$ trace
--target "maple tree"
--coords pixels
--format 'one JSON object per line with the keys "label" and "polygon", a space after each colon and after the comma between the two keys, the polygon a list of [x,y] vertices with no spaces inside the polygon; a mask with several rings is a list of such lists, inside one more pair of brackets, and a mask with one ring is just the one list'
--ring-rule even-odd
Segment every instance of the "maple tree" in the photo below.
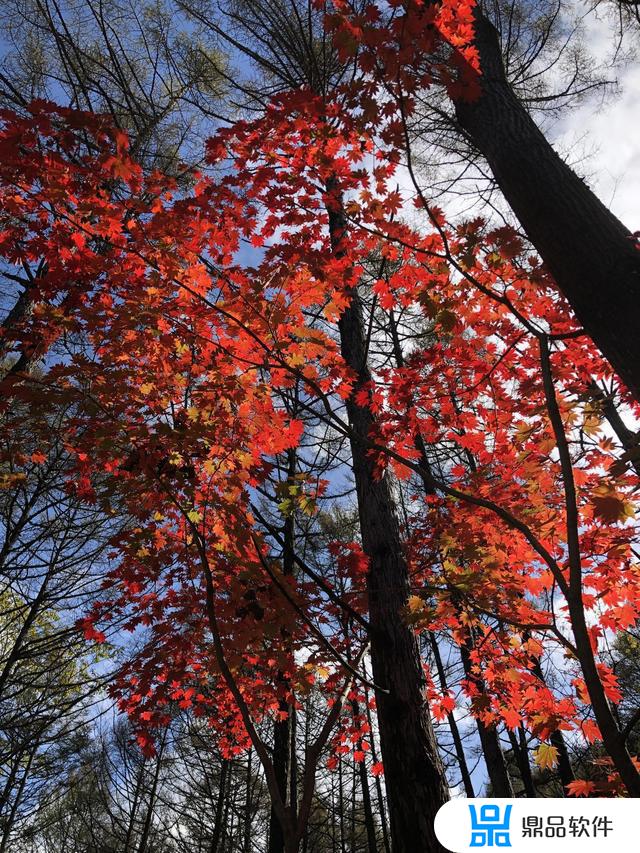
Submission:
{"label": "maple tree", "polygon": [[[21,328],[13,344],[24,351],[44,344],[50,346],[57,334],[87,335],[92,344],[93,360],[80,353],[50,368],[44,395],[23,386],[23,376],[12,368],[7,376],[11,396],[23,396],[26,405],[69,398],[78,401],[78,416],[69,420],[69,446],[78,459],[76,493],[109,509],[111,500],[124,500],[132,516],[144,523],[113,539],[123,558],[111,581],[118,577],[121,594],[104,602],[84,624],[86,637],[100,641],[106,636],[93,625],[99,617],[109,622],[117,612],[133,611],[124,628],[154,625],[153,638],[123,675],[123,690],[134,691],[121,703],[141,724],[139,740],[144,749],[153,749],[144,729],[168,722],[161,709],[172,701],[222,723],[221,745],[233,753],[245,746],[248,730],[260,752],[260,741],[250,716],[278,710],[278,699],[270,685],[292,669],[295,649],[310,642],[295,614],[313,606],[267,557],[265,547],[253,531],[246,487],[254,488],[271,468],[265,457],[295,446],[302,425],[274,408],[272,394],[300,362],[300,350],[315,357],[319,367],[304,372],[329,390],[341,377],[336,367],[336,347],[323,333],[310,334],[302,348],[295,341],[302,336],[299,308],[292,301],[283,317],[285,287],[303,306],[309,303],[309,293],[300,289],[307,279],[282,273],[282,287],[265,314],[261,289],[232,267],[222,273],[216,303],[197,291],[196,278],[206,276],[207,294],[214,263],[228,261],[238,238],[220,218],[220,198],[200,184],[192,199],[166,207],[159,199],[155,176],[143,181],[140,169],[126,157],[124,140],[116,135],[116,158],[110,148],[71,174],[63,157],[46,150],[57,117],[36,109],[34,121],[16,121],[6,137],[34,144],[33,155],[49,178],[47,187],[31,186],[19,217],[57,236],[42,259],[42,232],[35,234],[23,257],[31,261],[33,246],[43,267],[40,306],[29,329]],[[316,758],[340,712],[345,691],[338,671],[327,678],[327,695],[338,689],[318,742]],[[185,311],[199,303],[209,306],[185,339]],[[127,182],[132,194],[115,202],[104,187],[115,179]],[[306,661],[296,680],[298,692],[313,685],[315,664]],[[218,615],[213,589],[222,581],[227,589],[226,615]],[[53,295],[59,275],[65,283],[73,277],[75,292],[62,295],[62,308]],[[172,256],[167,225],[180,224],[179,254]],[[161,624],[167,608],[182,626],[177,635]],[[109,282],[108,291],[94,288],[96,272],[91,257]],[[70,130],[55,143],[73,152],[77,140]],[[97,461],[108,477],[99,490],[92,478]],[[52,217],[43,213],[43,201],[64,200]],[[221,673],[212,696],[206,694],[212,667]],[[271,385],[254,381],[253,371],[271,371]],[[153,306],[160,309],[155,330],[145,323]],[[225,653],[221,638],[231,633],[235,651]],[[168,588],[162,597],[146,588],[160,582]],[[232,219],[237,202],[223,186]],[[275,589],[293,606],[282,613]],[[201,217],[203,205],[215,205],[216,216]],[[92,122],[97,141],[104,138],[100,121]],[[261,754],[269,782],[270,761],[263,747]],[[269,624],[274,635],[270,650],[264,647]],[[186,210],[193,215],[186,245]],[[171,291],[156,286],[169,274]],[[214,581],[210,560],[215,555],[218,579]],[[30,179],[28,164],[17,184]],[[56,330],[50,326],[51,317],[63,320]],[[303,504],[310,498],[301,491],[295,498]],[[202,584],[195,590],[192,581],[199,572]],[[205,267],[199,253],[205,248],[209,256]],[[136,277],[144,298],[131,286]],[[136,215],[152,215],[142,226]],[[309,760],[306,773],[313,779],[313,763]],[[74,246],[62,251],[58,239]],[[365,645],[350,668],[354,672]],[[312,789],[305,789],[307,810]],[[200,688],[184,684],[191,677]],[[148,250],[156,239],[162,248]],[[270,267],[269,287],[276,282]],[[170,196],[163,184],[162,200]],[[180,633],[190,623],[189,635]]]}
{"label": "maple tree", "polygon": [[[36,101],[26,118],[3,112],[1,140],[2,257],[28,285],[34,309],[4,326],[2,344],[10,366],[1,382],[5,409],[16,399],[45,425],[42,414],[64,403],[71,412],[64,426],[65,448],[75,461],[66,488],[106,514],[124,510],[132,522],[113,537],[104,599],[81,621],[86,639],[103,643],[114,620],[143,640],[112,690],[135,724],[140,747],[150,756],[175,707],[205,721],[228,759],[252,746],[262,765],[287,853],[298,849],[311,806],[316,768],[330,743],[329,767],[348,752],[361,764],[370,748],[367,683],[374,689],[384,768],[396,849],[437,849],[431,817],[449,795],[430,718],[451,715],[456,700],[437,686],[420,659],[417,636],[445,632],[461,647],[465,664],[464,690],[485,742],[499,752],[497,725],[526,730],[539,741],[534,760],[542,770],[559,762],[558,732],[571,731],[602,742],[611,765],[611,789],[639,795],[640,776],[612,707],[621,697],[614,673],[598,655],[601,641],[638,620],[640,574],[634,560],[635,457],[603,432],[603,396],[638,414],[636,405],[577,321],[550,274],[514,231],[475,221],[454,225],[415,187],[415,203],[430,226],[418,231],[399,218],[403,198],[391,185],[405,147],[407,96],[397,70],[417,63],[409,39],[398,54],[395,38],[429,32],[430,46],[455,43],[461,50],[425,70],[422,86],[440,78],[457,98],[477,96],[471,7],[444,4],[412,22],[394,20],[389,47],[374,42],[389,75],[385,94],[372,76],[338,86],[330,98],[304,88],[276,95],[257,119],[237,122],[208,141],[207,160],[225,167],[217,178],[192,173],[190,191],[160,173],[145,174],[128,150],[127,137],[103,119]],[[298,474],[296,455],[313,419],[350,441],[362,541],[334,541],[328,550],[345,587],[339,589],[296,554],[290,518],[312,512],[328,483]],[[307,752],[299,803],[289,806],[260,727],[267,718],[284,723],[319,682],[326,705],[323,725]],[[284,457],[291,466],[276,498],[284,521],[282,542],[255,505],[255,493],[272,489],[271,473]],[[563,655],[566,679],[552,689],[542,681],[541,659]],[[23,475],[27,452],[13,446],[2,487],[10,489]],[[365,325],[364,286],[369,287],[377,344],[393,356],[377,360],[371,353],[372,328]],[[410,345],[398,338],[398,313],[429,329]],[[339,19],[338,47],[349,53],[364,37]],[[394,486],[409,495],[405,529],[397,521]],[[570,793],[593,793],[592,782],[572,780]],[[35,358],[47,356],[41,376],[24,370]],[[238,253],[248,242],[258,259],[248,266]],[[373,681],[361,669],[370,644]],[[46,456],[30,449],[28,460],[37,466]],[[369,6],[364,21],[378,23]],[[296,406],[284,404],[295,388]]]}

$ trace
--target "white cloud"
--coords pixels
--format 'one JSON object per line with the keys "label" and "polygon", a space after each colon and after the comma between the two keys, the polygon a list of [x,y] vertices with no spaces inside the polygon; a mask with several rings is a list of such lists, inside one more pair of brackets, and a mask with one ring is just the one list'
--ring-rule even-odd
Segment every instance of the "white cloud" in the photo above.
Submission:
{"label": "white cloud", "polygon": [[[595,97],[572,109],[568,109],[559,121],[548,130],[555,146],[576,169],[605,204],[633,231],[640,229],[640,211],[638,201],[640,197],[640,65],[636,62],[629,62],[617,71],[618,91],[602,103],[600,97]],[[586,18],[584,37],[590,50],[598,60],[604,60],[612,51],[616,42],[615,22],[611,16],[595,12]]]}

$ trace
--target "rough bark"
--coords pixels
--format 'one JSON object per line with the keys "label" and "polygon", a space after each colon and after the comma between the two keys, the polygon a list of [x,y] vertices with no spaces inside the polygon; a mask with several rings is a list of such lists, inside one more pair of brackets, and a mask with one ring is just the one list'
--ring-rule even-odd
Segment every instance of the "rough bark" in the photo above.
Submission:
{"label": "rough bark", "polygon": [[455,106],[457,120],[470,142],[485,157],[501,190],[527,235],[543,259],[582,325],[636,398],[640,400],[640,347],[637,340],[640,323],[640,255],[631,232],[610,212],[585,183],[557,154],[515,94],[506,78],[497,31],[479,10],[476,15],[475,44],[480,54],[482,96],[471,101],[457,100]]}
{"label": "rough bark", "polygon": [[[393,853],[440,853],[444,850],[435,837],[434,819],[439,807],[450,798],[426,698],[426,682],[416,638],[404,619],[410,591],[410,583],[390,481],[387,476],[376,479],[366,441],[374,423],[369,408],[356,405],[353,396],[347,401],[347,411],[352,431],[351,448],[363,549],[369,560],[367,581],[373,678],[379,688],[376,692],[382,758],[384,763]],[[367,357],[362,306],[357,290],[352,290],[350,304],[340,318],[339,327],[342,356],[357,376],[356,391],[371,380]],[[331,204],[328,213],[333,251],[339,254],[345,220],[340,206]]]}

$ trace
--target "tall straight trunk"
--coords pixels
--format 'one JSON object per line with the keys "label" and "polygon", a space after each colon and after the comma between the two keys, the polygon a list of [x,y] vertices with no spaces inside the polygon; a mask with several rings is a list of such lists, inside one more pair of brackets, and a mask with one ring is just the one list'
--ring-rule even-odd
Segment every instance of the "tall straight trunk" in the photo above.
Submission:
{"label": "tall straight trunk", "polygon": [[474,43],[479,53],[481,97],[471,101],[457,100],[455,106],[457,120],[471,143],[486,159],[503,194],[585,329],[636,398],[640,400],[640,346],[638,342],[640,323],[640,255],[632,235],[553,149],[511,87],[506,77],[498,34],[477,6]]}
{"label": "tall straight trunk", "polygon": [[[410,592],[410,581],[389,477],[375,477],[366,441],[374,423],[369,407],[357,406],[352,395],[346,403],[349,421],[352,428],[351,447],[363,549],[369,560],[367,579],[372,669],[376,686],[376,699],[394,853],[439,853],[444,850],[435,836],[434,819],[439,807],[449,800],[448,786],[439,754],[426,697],[426,681],[416,637],[404,619]],[[352,289],[350,303],[338,322],[342,355],[357,377],[355,391],[370,382],[362,304],[357,289]],[[332,248],[338,257],[346,222],[340,200],[332,198],[328,206]]]}
{"label": "tall straight trunk", "polygon": [[[309,701],[308,700],[305,707],[304,722],[304,737],[303,754],[306,752],[307,748],[311,741],[309,705]],[[310,832],[309,831],[309,820],[307,820],[304,827],[302,849],[302,853],[308,853]]]}
{"label": "tall straight trunk", "polygon": [[[480,720],[476,719],[477,728],[486,765],[494,796],[503,797],[513,797],[513,790],[495,727],[487,727]],[[465,676],[476,683],[480,690],[484,692],[483,681],[472,673],[470,653],[473,647],[473,638],[469,633],[466,642],[460,649]],[[395,319],[392,312],[390,318],[390,327],[395,361],[398,367],[404,366],[404,357]],[[430,463],[422,434],[417,433],[414,438],[414,445],[419,453],[422,465],[425,471],[430,470]],[[447,684],[434,635],[431,635],[439,676],[443,687]],[[434,493],[433,486],[424,474],[423,483],[425,494],[430,495]],[[467,777],[464,782],[467,793],[473,790],[467,769]],[[456,749],[462,753],[462,745],[458,735],[459,747],[456,743]],[[468,460],[471,467],[476,465],[471,455]],[[467,765],[463,760],[460,764],[461,770]],[[455,603],[455,591],[451,590],[452,599]]]}
{"label": "tall straight trunk", "polygon": [[209,849],[209,853],[218,853],[223,830],[224,816],[224,806],[226,797],[227,781],[229,770],[229,762],[222,758],[219,783],[218,797],[216,803],[216,808],[213,831]]}
{"label": "tall straight trunk", "polygon": [[367,838],[367,849],[368,853],[378,853],[378,846],[376,836],[376,831],[367,771],[365,763],[361,761],[359,768],[360,783],[362,795],[366,834]]}
{"label": "tall straight trunk", "polygon": [[352,767],[351,777],[350,815],[350,831],[349,835],[350,841],[350,853],[356,853],[356,764],[354,760]]}
{"label": "tall straight trunk", "polygon": [[575,781],[575,776],[566,743],[562,731],[558,730],[551,734],[550,739],[551,744],[558,750],[558,774],[563,787],[563,791],[567,796],[567,787],[571,782]]}
{"label": "tall straight trunk", "polygon": [[583,597],[583,568],[579,530],[580,522],[570,448],[556,395],[550,358],[549,342],[544,336],[538,339],[540,359],[548,414],[553,431],[561,469],[565,498],[568,581],[559,576],[558,583],[565,597],[575,645],[575,653],[580,665],[594,715],[599,728],[604,746],[629,795],[640,798],[640,774],[628,750],[626,733],[622,731],[606,692],[599,670],[587,622]]}
{"label": "tall straight trunk", "polygon": [[297,820],[298,814],[298,771],[297,748],[297,727],[298,723],[296,710],[295,706],[291,703],[289,713],[290,754],[289,765],[289,807],[294,820]]}
{"label": "tall straight trunk", "polygon": [[331,783],[331,808],[330,813],[331,819],[330,823],[331,829],[331,853],[336,853],[337,849],[337,826],[338,820],[336,806],[335,788],[336,788],[335,778],[332,774]]}
{"label": "tall straight trunk", "polygon": [[[452,736],[457,759],[466,796],[473,799],[475,795],[470,773],[468,767],[460,734],[453,712],[447,713],[447,719]],[[445,693],[448,689],[448,685],[445,671],[436,636],[433,632],[429,632],[429,638],[431,647],[435,662],[441,689]]]}
{"label": "tall straight trunk", "polygon": [[520,749],[520,758],[519,765],[526,793],[531,797],[536,797],[536,790],[534,785],[530,762],[529,761],[529,752],[527,742],[527,735],[524,726],[521,724],[518,729],[518,741]]}
{"label": "tall straight trunk", "polygon": [[[295,768],[292,759],[295,748],[293,719],[296,709],[283,698],[279,702],[279,711],[287,716],[283,719],[277,719],[274,723],[273,765],[282,801],[294,809],[296,793],[294,784],[295,778]],[[292,576],[294,571],[294,516],[290,514],[284,518],[283,550],[282,559],[284,577]],[[268,853],[285,853],[285,833],[272,804],[270,816]],[[296,461],[296,450],[289,450],[287,456],[288,467],[287,474],[287,482],[291,485],[295,485]],[[285,690],[288,686],[284,673],[278,672],[278,680]]]}
{"label": "tall straight trunk", "polygon": [[346,848],[345,817],[344,792],[343,767],[342,759],[340,759],[338,766],[338,812],[340,831],[340,853],[347,853]]}
{"label": "tall straight trunk", "polygon": [[[375,779],[376,794],[378,805],[378,809],[382,830],[384,849],[385,853],[391,853],[385,801],[382,791],[382,783],[379,774]],[[369,725],[371,744],[371,755],[373,763],[378,763],[378,757],[376,741],[371,712],[369,705],[369,697],[367,685],[365,685],[365,693],[367,720]]]}
{"label": "tall straight trunk", "polygon": [[[273,764],[282,801],[286,803],[288,799],[289,787],[290,737],[289,718],[283,720],[274,721]],[[270,815],[268,853],[285,853],[285,834],[272,804]],[[279,710],[288,714],[291,708],[285,700],[279,700]]]}
{"label": "tall straight trunk", "polygon": [[227,841],[231,839],[230,824],[229,817],[231,809],[229,781],[231,777],[229,772],[227,776],[227,783],[228,787],[224,805],[222,821],[222,829],[220,841],[220,853],[230,853],[227,848]]}
{"label": "tall straight trunk", "polygon": [[[514,793],[497,732],[495,726],[487,726],[477,717],[476,724],[484,758],[492,788],[492,796],[497,797],[513,797]],[[470,652],[473,648],[473,638],[468,636],[465,643],[460,647],[460,651],[465,677],[476,685],[481,693],[487,692],[483,680],[473,673]]]}
{"label": "tall straight trunk", "polygon": [[517,764],[523,786],[523,792],[526,797],[531,798],[536,798],[536,792],[528,756],[528,750],[526,742],[526,734],[521,725],[518,731],[518,735],[513,731],[509,730],[508,735],[511,745],[514,758]]}
{"label": "tall straight trunk", "polygon": [[225,827],[227,827],[226,835],[223,845],[223,853],[237,853],[236,838],[237,827],[239,826],[238,803],[238,796],[239,790],[237,785],[233,787],[233,791],[231,799],[227,801],[227,818],[225,822]]}
{"label": "tall straight trunk", "polygon": [[253,750],[250,748],[248,752],[247,761],[245,789],[245,808],[244,819],[243,842],[243,849],[242,853],[250,853],[251,845],[252,812],[253,806],[253,790],[252,767],[252,758]]}
{"label": "tall straight trunk", "polygon": [[143,829],[137,852],[138,853],[146,853],[151,829],[156,800],[157,791],[162,763],[162,759],[165,747],[167,734],[167,730],[165,729],[160,748],[157,755],[155,768],[145,818],[143,825]]}
{"label": "tall straight trunk", "polygon": [[[361,790],[366,834],[367,838],[367,853],[378,853],[378,847],[376,837],[376,832],[367,771],[366,762],[363,761],[358,764],[359,780]],[[354,700],[352,706],[354,717],[358,717],[360,712],[359,703]],[[362,752],[362,742],[358,742],[358,749]]]}
{"label": "tall straight trunk", "polygon": [[129,815],[127,830],[123,845],[123,849],[124,853],[129,853],[131,845],[132,846],[135,833],[135,826],[137,818],[138,809],[142,788],[145,765],[143,761],[136,778],[136,783],[133,797],[133,801]]}

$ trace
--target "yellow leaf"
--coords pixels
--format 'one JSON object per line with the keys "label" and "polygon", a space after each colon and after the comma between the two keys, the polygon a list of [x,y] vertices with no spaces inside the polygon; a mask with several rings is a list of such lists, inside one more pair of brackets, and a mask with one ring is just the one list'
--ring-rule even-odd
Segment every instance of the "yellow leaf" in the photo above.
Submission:
{"label": "yellow leaf", "polygon": [[558,759],[558,749],[550,744],[542,743],[534,752],[534,763],[543,770],[548,769],[552,769],[557,765]]}
{"label": "yellow leaf", "polygon": [[529,439],[538,428],[538,424],[530,424],[525,421],[520,421],[516,426],[516,430],[515,437],[518,443],[523,443]]}
{"label": "yellow leaf", "polygon": [[422,598],[417,595],[411,595],[407,601],[409,612],[415,614],[420,612],[423,608],[424,603]]}
{"label": "yellow leaf", "polygon": [[28,476],[23,472],[17,472],[15,473],[0,474],[0,489],[4,490],[13,488],[17,485],[26,481]]}
{"label": "yellow leaf", "polygon": [[552,437],[548,437],[540,441],[537,448],[539,452],[545,455],[549,454],[556,446],[556,440]]}
{"label": "yellow leaf", "polygon": [[218,469],[219,465],[218,461],[213,459],[209,459],[203,463],[203,467],[206,473],[212,476],[216,471]]}

